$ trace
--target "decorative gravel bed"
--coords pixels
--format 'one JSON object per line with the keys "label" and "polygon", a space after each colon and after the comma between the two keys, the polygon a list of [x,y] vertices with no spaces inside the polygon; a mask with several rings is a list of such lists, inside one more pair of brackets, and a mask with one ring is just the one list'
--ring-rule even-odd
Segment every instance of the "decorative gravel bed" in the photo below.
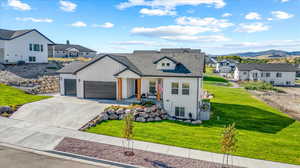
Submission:
{"label": "decorative gravel bed", "polygon": [[102,159],[123,163],[135,165],[152,168],[222,168],[221,164],[210,162],[192,159],[167,155],[139,150],[134,150],[135,155],[130,157],[124,155],[123,153],[124,151],[122,147],[87,141],[70,138],[64,138],[62,142],[55,147],[55,150],[65,152],[77,154]]}

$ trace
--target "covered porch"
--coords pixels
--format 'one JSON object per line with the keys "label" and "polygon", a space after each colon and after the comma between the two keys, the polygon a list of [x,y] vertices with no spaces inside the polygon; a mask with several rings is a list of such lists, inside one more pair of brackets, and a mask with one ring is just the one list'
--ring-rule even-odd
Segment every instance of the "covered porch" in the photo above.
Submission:
{"label": "covered porch", "polygon": [[125,101],[135,103],[135,102],[148,101],[159,102],[162,100],[163,90],[162,88],[163,84],[163,80],[159,78],[117,78],[117,100],[120,101]]}

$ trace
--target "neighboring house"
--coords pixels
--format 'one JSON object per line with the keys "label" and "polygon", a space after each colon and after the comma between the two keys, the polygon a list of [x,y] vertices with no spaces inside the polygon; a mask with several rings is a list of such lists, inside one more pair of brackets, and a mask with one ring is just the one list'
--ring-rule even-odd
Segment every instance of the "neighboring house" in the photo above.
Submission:
{"label": "neighboring house", "polygon": [[200,111],[203,75],[204,67],[204,59],[205,55],[201,50],[187,49],[162,49],[159,51],[135,51],[131,54],[119,54],[117,55],[109,54],[98,56],[86,63],[74,62],[60,70],[60,75],[61,95],[72,95],[82,98],[115,99],[125,101],[131,99],[135,99],[140,101],[144,98],[151,99],[160,102],[168,113],[172,116],[176,116],[179,118],[186,118],[201,119]]}
{"label": "neighboring house", "polygon": [[93,50],[82,46],[81,45],[77,45],[71,44],[70,43],[68,40],[66,44],[50,44],[48,47],[49,57],[63,57],[67,58],[72,57],[89,57],[89,58],[97,56],[96,55],[96,51]]}
{"label": "neighboring house", "polygon": [[205,60],[205,64],[209,67],[216,67],[218,62],[215,58],[208,56],[207,56]]}
{"label": "neighboring house", "polygon": [[35,29],[25,30],[10,30],[0,29],[0,63],[9,64],[11,64],[16,63],[20,61],[24,61],[27,63],[47,63],[48,61],[48,52],[47,48],[48,44],[53,44],[53,42],[44,35]]}
{"label": "neighboring house", "polygon": [[228,60],[224,60],[220,61],[217,62],[215,71],[218,73],[224,73],[224,74],[233,72],[237,63],[239,62],[234,60],[229,60],[228,58]]}
{"label": "neighboring house", "polygon": [[234,79],[244,81],[244,80],[257,81],[262,81],[270,83],[274,85],[290,86],[294,86],[295,84],[296,72],[296,68],[291,64],[259,64],[252,63],[248,64],[237,64],[237,66],[234,73]]}

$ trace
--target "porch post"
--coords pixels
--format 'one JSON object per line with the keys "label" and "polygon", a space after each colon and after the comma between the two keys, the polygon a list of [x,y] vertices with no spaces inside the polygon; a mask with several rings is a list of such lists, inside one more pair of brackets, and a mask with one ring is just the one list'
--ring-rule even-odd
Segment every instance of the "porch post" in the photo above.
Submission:
{"label": "porch post", "polygon": [[121,100],[122,98],[122,79],[120,78],[116,79],[118,80],[118,91],[117,100]]}
{"label": "porch post", "polygon": [[157,97],[156,95],[157,101],[160,101],[161,97],[160,88],[160,80],[158,80],[156,88],[157,92]]}
{"label": "porch post", "polygon": [[141,100],[141,79],[137,79],[137,100]]}

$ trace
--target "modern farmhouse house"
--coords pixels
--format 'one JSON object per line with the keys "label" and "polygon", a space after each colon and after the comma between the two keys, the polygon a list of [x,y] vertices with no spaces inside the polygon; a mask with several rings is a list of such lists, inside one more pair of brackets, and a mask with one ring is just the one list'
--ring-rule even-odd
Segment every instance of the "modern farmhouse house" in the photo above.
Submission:
{"label": "modern farmhouse house", "polygon": [[227,59],[225,60],[219,61],[217,62],[215,71],[218,73],[224,74],[233,72],[237,63],[238,63],[237,61],[228,59],[227,61]]}
{"label": "modern farmhouse house", "polygon": [[257,81],[262,81],[270,83],[274,85],[290,86],[294,86],[295,85],[296,73],[296,68],[291,64],[260,64],[251,63],[247,64],[238,64],[235,70],[234,75],[234,79],[244,81],[244,80]]}
{"label": "modern farmhouse house", "polygon": [[205,54],[197,49],[162,49],[159,51],[135,51],[131,54],[120,54],[116,55],[110,54],[98,56],[89,62],[83,63],[75,62],[60,70],[60,75],[61,95],[70,95],[82,98],[113,99],[124,101],[131,99],[135,99],[139,101],[143,99],[151,99],[161,103],[166,111],[172,116],[187,118],[200,119],[200,109],[203,73],[204,69],[204,60]]}
{"label": "modern farmhouse house", "polygon": [[25,30],[10,30],[0,29],[0,63],[9,64],[13,63],[17,63],[19,61],[24,61],[27,63],[47,63],[48,61],[48,52],[47,48],[48,44],[53,44],[53,42],[45,36],[35,29]]}
{"label": "modern farmhouse house", "polygon": [[49,58],[50,57],[67,57],[65,58],[74,57],[89,57],[89,58],[97,56],[96,55],[96,51],[93,50],[80,45],[70,44],[70,43],[68,40],[66,44],[52,44],[48,45]]}

